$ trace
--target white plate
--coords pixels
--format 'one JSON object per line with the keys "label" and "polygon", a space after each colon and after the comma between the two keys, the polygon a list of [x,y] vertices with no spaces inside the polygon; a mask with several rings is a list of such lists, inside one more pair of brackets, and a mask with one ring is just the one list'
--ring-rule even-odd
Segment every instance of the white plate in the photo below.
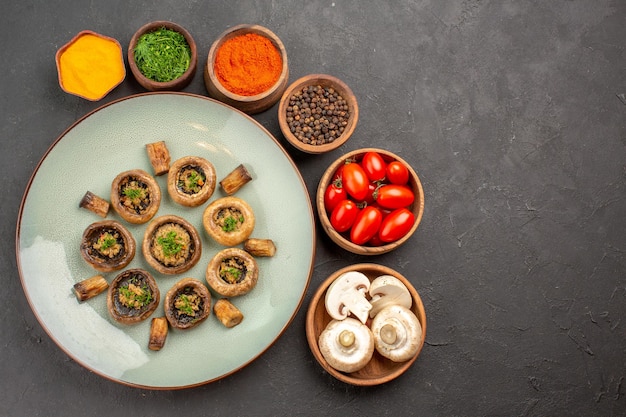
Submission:
{"label": "white plate", "polygon": [[[155,389],[183,388],[211,382],[230,374],[250,363],[271,346],[291,322],[301,305],[312,273],[315,248],[315,229],[310,199],[300,173],[287,153],[263,127],[247,115],[208,98],[184,93],[148,93],[122,99],[99,108],[78,121],[55,141],[34,172],[22,201],[17,230],[17,258],[23,288],[36,317],[49,335],[71,358],[99,375],[124,384]],[[73,284],[98,273],[80,257],[79,246],[82,233],[89,224],[103,219],[78,205],[87,190],[108,200],[111,182],[118,173],[137,167],[153,173],[145,148],[145,144],[165,140],[173,161],[187,155],[203,156],[215,165],[218,181],[243,162],[254,178],[235,194],[252,205],[257,222],[252,237],[273,239],[278,249],[274,258],[258,258],[260,272],[259,283],[249,294],[231,299],[245,314],[244,322],[228,330],[213,315],[199,326],[188,331],[170,330],[164,349],[157,352],[148,350],[150,319],[132,326],[119,325],[110,318],[106,309],[106,292],[80,304],[72,292]],[[201,261],[187,273],[174,276],[161,275],[149,267],[141,253],[141,241],[146,225],[129,225],[111,209],[107,218],[122,220],[137,240],[137,255],[127,268],[141,267],[151,271],[158,282],[163,300],[166,292],[177,280],[189,276],[205,282],[205,269],[212,256],[223,247],[214,242],[203,229],[201,219],[205,205],[195,208],[185,208],[174,203],[166,192],[166,176],[156,177],[164,195],[157,215],[176,214],[190,221],[202,235],[203,251]],[[225,195],[218,185],[209,202]],[[151,318],[164,314],[162,304]],[[105,277],[110,283],[117,273],[106,273]]]}

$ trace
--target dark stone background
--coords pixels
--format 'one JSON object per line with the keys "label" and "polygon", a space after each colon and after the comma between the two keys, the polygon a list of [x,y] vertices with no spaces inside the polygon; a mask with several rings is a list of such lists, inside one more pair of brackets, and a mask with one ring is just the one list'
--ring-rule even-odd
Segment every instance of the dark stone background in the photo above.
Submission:
{"label": "dark stone background", "polygon": [[[109,416],[234,415],[615,416],[626,414],[626,1],[620,0],[510,0],[500,1],[460,0],[377,2],[339,1],[149,1],[109,0],[105,2],[21,0],[4,5],[0,18],[2,92],[0,108],[2,199],[0,290],[0,416]],[[290,81],[309,73],[328,73],[343,79],[359,97],[361,116],[355,135],[342,149],[323,156],[304,155],[288,147],[279,131],[275,107],[255,117],[288,149],[305,179],[312,198],[325,166],[345,151],[374,145],[397,153],[409,161],[420,175],[426,194],[426,208],[421,227],[408,243],[396,251],[371,260],[338,249],[319,229],[315,267],[303,306],[284,335],[254,363],[223,380],[197,388],[177,391],[150,391],[122,386],[93,374],[70,359],[52,342],[32,314],[20,284],[14,248],[17,215],[28,179],[49,146],[75,120],[105,102],[143,91],[131,76],[100,103],[92,103],[64,93],[58,87],[54,53],[80,30],[89,29],[117,38],[125,48],[135,30],[148,21],[166,19],[182,24],[196,37],[202,66],[212,42],[226,28],[244,22],[267,26],[281,37],[290,56]],[[312,292],[326,276],[343,266],[369,260],[392,267],[408,277],[422,296],[428,317],[427,341],[420,357],[406,374],[384,386],[361,388],[343,384],[326,374],[309,353],[303,323]],[[206,95],[200,70],[186,91]]]}

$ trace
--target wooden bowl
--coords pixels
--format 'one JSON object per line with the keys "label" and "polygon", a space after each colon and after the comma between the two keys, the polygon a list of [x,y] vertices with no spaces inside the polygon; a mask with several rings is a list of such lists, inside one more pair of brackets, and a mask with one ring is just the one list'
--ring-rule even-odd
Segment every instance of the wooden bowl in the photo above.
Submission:
{"label": "wooden bowl", "polygon": [[[347,153],[336,159],[327,169],[320,180],[317,191],[316,200],[317,211],[320,222],[324,230],[331,239],[331,240],[344,249],[350,252],[361,255],[377,255],[389,252],[404,244],[414,233],[420,224],[424,210],[424,193],[421,182],[417,174],[411,166],[403,159],[392,152],[376,148],[361,148]],[[330,185],[334,175],[338,168],[348,159],[353,159],[360,161],[365,153],[370,151],[378,152],[383,158],[388,163],[394,160],[402,162],[409,169],[409,186],[412,190],[415,196],[415,200],[409,208],[414,216],[414,224],[407,234],[398,240],[379,246],[358,245],[351,242],[346,234],[337,232],[330,223],[329,214],[325,211],[324,198],[325,189]]]}
{"label": "wooden bowl", "polygon": [[[103,98],[125,79],[126,73],[121,45],[116,39],[88,30],[83,30],[58,50],[55,56],[59,85],[63,91],[91,101],[97,101]],[[83,50],[87,47],[84,43],[90,37],[96,37],[103,41],[99,47],[100,51],[90,49],[90,54],[84,57],[87,61],[82,63],[66,59],[69,54],[73,53],[74,49]],[[110,56],[110,61],[102,62],[102,55]],[[75,78],[75,82],[69,83],[65,76]],[[109,81],[103,83],[105,73]]]}
{"label": "wooden bowl", "polygon": [[[129,66],[133,75],[139,84],[149,91],[177,91],[186,87],[192,80],[195,74],[197,66],[197,47],[195,41],[189,32],[181,26],[175,23],[168,21],[154,21],[144,25],[135,32],[130,41],[128,49],[128,60]],[[191,57],[188,69],[179,77],[173,80],[165,82],[161,82],[153,80],[147,77],[139,70],[134,57],[134,51],[140,37],[144,34],[160,29],[165,28],[182,34],[190,47]]]}
{"label": "wooden bowl", "polygon": [[[289,69],[286,49],[279,37],[270,30],[262,26],[246,24],[242,24],[230,28],[222,33],[213,43],[209,51],[206,65],[204,69],[204,76],[205,86],[210,96],[220,101],[244,112],[248,114],[254,114],[262,112],[274,105],[279,100],[287,85],[289,73]],[[260,35],[270,40],[281,56],[282,60],[282,70],[276,83],[266,90],[256,95],[240,95],[229,90],[221,84],[215,71],[215,61],[218,50],[226,41],[238,36],[245,35],[250,33]]]}
{"label": "wooden bowl", "polygon": [[[312,154],[319,154],[331,151],[343,145],[352,135],[356,127],[359,115],[359,110],[357,100],[351,89],[343,82],[334,76],[323,74],[310,74],[299,79],[292,83],[285,91],[281,99],[278,111],[278,119],[280,128],[287,141],[293,146],[301,151]],[[291,105],[293,95],[308,86],[320,86],[323,88],[332,88],[340,94],[347,103],[349,111],[349,117],[343,131],[340,135],[330,142],[320,144],[306,143],[299,139],[292,131],[287,116],[288,109]]]}
{"label": "wooden bowl", "polygon": [[[306,334],[308,343],[313,355],[320,365],[331,375],[337,379],[346,383],[359,386],[369,386],[383,384],[396,378],[408,370],[419,356],[425,340],[426,332],[426,315],[421,298],[410,282],[403,275],[392,269],[378,264],[364,263],[345,267],[332,274],[322,283],[313,296],[306,315]],[[322,355],[318,345],[318,339],[321,333],[332,319],[325,309],[325,298],[326,290],[334,280],[344,273],[351,271],[359,271],[366,275],[371,281],[381,275],[392,275],[401,281],[407,288],[411,294],[413,303],[410,309],[416,316],[422,327],[422,335],[417,353],[406,362],[394,362],[382,356],[375,350],[371,360],[365,367],[356,372],[346,373],[338,371],[331,367]]]}

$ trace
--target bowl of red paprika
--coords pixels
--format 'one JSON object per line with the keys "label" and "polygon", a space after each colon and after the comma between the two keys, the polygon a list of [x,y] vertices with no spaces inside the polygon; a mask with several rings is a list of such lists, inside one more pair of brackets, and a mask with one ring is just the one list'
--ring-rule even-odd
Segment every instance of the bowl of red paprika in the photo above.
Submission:
{"label": "bowl of red paprika", "polygon": [[213,43],[209,50],[207,61],[204,71],[205,86],[209,96],[248,114],[255,114],[265,111],[279,101],[287,85],[289,73],[287,54],[284,45],[278,36],[269,29],[259,25],[242,24],[230,28],[223,32]]}
{"label": "bowl of red paprika", "polygon": [[324,230],[333,242],[347,251],[361,255],[377,255],[389,252],[404,244],[416,231],[421,221],[424,210],[424,193],[421,182],[416,172],[404,159],[389,151],[376,148],[363,148],[346,153],[338,158],[326,169],[317,187],[316,203],[319,220]]}
{"label": "bowl of red paprika", "polygon": [[132,74],[140,85],[150,91],[178,91],[186,87],[192,80],[196,72],[197,64],[197,46],[191,34],[183,27],[173,22],[167,21],[153,21],[142,26],[135,32],[130,41],[128,49],[128,61]]}

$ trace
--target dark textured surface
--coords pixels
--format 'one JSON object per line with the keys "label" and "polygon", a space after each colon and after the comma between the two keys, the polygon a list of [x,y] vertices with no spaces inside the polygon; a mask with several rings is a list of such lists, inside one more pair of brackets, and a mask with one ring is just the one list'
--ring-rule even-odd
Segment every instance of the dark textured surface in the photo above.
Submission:
{"label": "dark textured surface", "polygon": [[[297,2],[167,1],[47,2],[24,0],[4,5],[0,18],[2,89],[1,107],[2,241],[0,312],[0,416],[266,415],[615,416],[626,414],[626,4],[621,0],[413,1],[365,3],[354,1]],[[34,317],[23,294],[16,265],[14,239],[20,200],[32,171],[51,143],[75,120],[100,105],[65,94],[58,87],[53,54],[80,30],[90,29],[119,39],[125,48],[134,31],[149,20],[177,21],[195,36],[202,66],[211,43],[226,28],[243,22],[265,25],[280,36],[289,54],[292,81],[307,73],[326,72],[343,79],[357,94],[362,115],[354,137],[341,149],[324,156],[310,156],[288,149],[301,170],[312,197],[324,168],[341,153],[361,147],[381,147],[404,156],[420,174],[426,194],[426,209],[421,226],[409,243],[392,253],[372,259],[352,255],[336,247],[318,230],[317,256],[309,290],[296,319],[277,343],[250,366],[216,383],[182,391],[145,391],[110,382],[77,365],[52,342]],[[303,320],[312,292],[323,279],[341,266],[369,260],[392,267],[408,277],[422,296],[428,317],[427,341],[419,359],[405,375],[383,386],[362,389],[335,381],[314,362],[306,343]],[[255,117],[287,147],[279,131],[275,107]],[[130,77],[102,102],[143,91]],[[200,71],[186,91],[206,95]]]}

